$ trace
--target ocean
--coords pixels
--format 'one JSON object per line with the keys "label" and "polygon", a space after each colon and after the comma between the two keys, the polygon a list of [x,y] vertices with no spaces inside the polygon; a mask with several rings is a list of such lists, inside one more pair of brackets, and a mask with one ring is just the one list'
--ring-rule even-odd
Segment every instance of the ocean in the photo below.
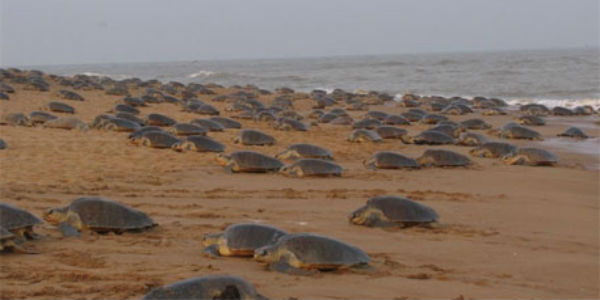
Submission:
{"label": "ocean", "polygon": [[581,49],[541,50],[431,54],[410,54],[278,59],[253,59],[140,63],[102,64],[37,66],[33,68],[61,75],[85,74],[107,76],[117,79],[136,77],[143,79],[156,79],[166,82],[170,81],[207,83],[212,82],[228,86],[236,84],[240,85],[253,84],[262,88],[271,89],[284,86],[303,91],[315,89],[331,90],[341,88],[350,91],[357,89],[382,91],[395,95],[411,92],[423,95],[458,96],[481,96],[503,98],[511,104],[519,104],[535,102],[552,106],[571,106],[588,104],[600,108],[600,48]]}

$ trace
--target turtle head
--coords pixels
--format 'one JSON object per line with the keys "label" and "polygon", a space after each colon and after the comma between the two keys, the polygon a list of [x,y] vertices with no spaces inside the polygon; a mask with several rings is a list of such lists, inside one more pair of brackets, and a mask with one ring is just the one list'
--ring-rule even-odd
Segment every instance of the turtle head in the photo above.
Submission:
{"label": "turtle head", "polygon": [[222,233],[218,233],[216,234],[205,234],[202,239],[202,244],[205,246],[209,246],[211,245],[218,244],[219,239],[224,235]]}
{"label": "turtle head", "polygon": [[265,246],[255,249],[254,256],[254,260],[261,262],[266,262],[277,261],[278,259],[279,258],[275,257],[276,251],[276,247],[273,245],[267,245],[269,246]]}
{"label": "turtle head", "polygon": [[215,159],[219,165],[223,166],[227,166],[231,160],[231,158],[230,156],[223,153],[218,153],[215,157]]}
{"label": "turtle head", "polygon": [[285,150],[276,154],[275,157],[276,158],[280,160],[283,160],[289,158],[291,154],[290,151],[291,150]]}
{"label": "turtle head", "polygon": [[178,152],[184,152],[186,149],[187,143],[183,141],[179,141],[172,145],[171,149]]}
{"label": "turtle head", "polygon": [[240,136],[236,136],[235,138],[234,136],[233,142],[236,144],[240,144],[241,142],[241,138]]}
{"label": "turtle head", "polygon": [[408,134],[404,134],[400,136],[400,140],[405,144],[413,144],[414,142],[414,138],[408,135]]}
{"label": "turtle head", "polygon": [[290,176],[294,175],[293,173],[292,175],[293,169],[293,168],[289,166],[282,166],[279,171],[279,173],[283,175]]}
{"label": "turtle head", "polygon": [[368,216],[368,206],[364,206],[356,210],[349,215],[349,219],[350,223],[356,224],[359,225],[364,224],[365,221]]}
{"label": "turtle head", "polygon": [[44,220],[49,223],[55,225],[62,223],[68,219],[68,214],[69,208],[68,206],[66,207],[58,208],[54,208],[47,210],[43,217]]}

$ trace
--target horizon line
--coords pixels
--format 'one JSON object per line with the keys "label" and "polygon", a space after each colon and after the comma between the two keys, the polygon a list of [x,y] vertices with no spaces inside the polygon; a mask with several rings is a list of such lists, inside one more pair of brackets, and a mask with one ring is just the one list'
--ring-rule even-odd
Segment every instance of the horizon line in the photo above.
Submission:
{"label": "horizon line", "polygon": [[493,49],[480,50],[472,49],[449,51],[436,51],[414,52],[379,53],[365,54],[347,54],[295,56],[261,57],[254,58],[250,57],[221,58],[211,59],[166,60],[146,61],[126,61],[104,62],[65,63],[51,64],[14,65],[6,65],[0,64],[0,68],[26,68],[43,67],[66,66],[104,65],[109,65],[114,64],[118,65],[123,64],[151,64],[168,63],[191,62],[217,62],[270,60],[291,60],[314,59],[337,58],[350,58],[357,57],[380,56],[409,55],[430,55],[453,54],[478,53],[498,53],[509,52],[532,51],[549,51],[572,50],[590,50],[594,49],[600,51],[600,45],[589,45],[587,46],[557,47],[553,48],[521,48]]}

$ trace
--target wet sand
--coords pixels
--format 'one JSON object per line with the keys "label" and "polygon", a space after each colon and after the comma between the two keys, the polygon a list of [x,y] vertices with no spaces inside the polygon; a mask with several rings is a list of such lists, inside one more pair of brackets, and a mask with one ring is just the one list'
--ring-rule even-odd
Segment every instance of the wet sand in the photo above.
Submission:
{"label": "wet sand", "polygon": [[[46,224],[35,229],[43,238],[25,244],[41,253],[36,255],[0,254],[0,298],[71,299],[136,299],[156,287],[186,278],[211,274],[232,274],[247,278],[265,296],[275,299],[296,299],[512,298],[599,298],[599,160],[598,153],[578,153],[545,142],[511,141],[518,145],[538,145],[559,154],[560,163],[554,167],[505,166],[500,160],[472,158],[474,165],[469,168],[371,171],[360,163],[378,150],[394,150],[415,158],[428,148],[449,149],[468,155],[469,147],[408,145],[388,140],[381,144],[354,144],[346,141],[350,127],[321,124],[305,132],[276,131],[264,123],[241,119],[244,128],[258,128],[271,134],[278,140],[275,146],[253,147],[232,144],[237,129],[207,134],[225,144],[227,153],[241,149],[251,149],[273,155],[292,143],[309,142],[333,150],[336,161],[347,170],[342,178],[296,179],[274,174],[228,174],[214,162],[214,154],[153,149],[129,144],[126,133],[92,130],[86,132],[55,129],[1,126],[0,135],[9,146],[0,153],[0,190],[3,201],[26,209],[40,217],[47,208],[62,206],[83,195],[101,195],[147,212],[160,226],[148,232],[100,235],[87,232],[79,238],[63,238],[54,227]],[[201,237],[237,222],[259,222],[273,225],[292,232],[313,232],[333,237],[360,247],[372,257],[373,272],[353,271],[324,272],[314,276],[293,276],[265,270],[262,264],[243,258],[208,258],[202,254]],[[350,225],[346,217],[370,197],[384,194],[402,195],[423,203],[437,210],[445,227],[437,229],[413,228],[393,231]],[[0,112],[30,112],[57,98],[54,94],[59,88],[53,84],[51,92],[25,91],[15,84],[16,92],[9,101],[0,101]],[[75,116],[87,122],[117,104],[122,97],[105,95],[104,91],[76,91],[86,98],[83,102],[60,100],[77,108]],[[141,115],[156,111],[184,122],[203,116],[181,111],[177,104],[160,103],[141,108]],[[548,126],[534,127],[548,140],[568,127],[563,118],[548,117]],[[590,136],[599,137],[598,115],[593,117],[568,119],[590,125],[583,128]],[[310,112],[311,101],[304,99],[293,103],[303,116]],[[511,116],[484,117],[496,127],[511,121]],[[393,106],[371,106],[371,110],[399,112],[407,109]],[[414,135],[424,129],[426,125],[401,126]],[[223,109],[226,104],[206,101],[220,109],[223,116],[233,115]],[[453,121],[481,116],[477,113],[464,116],[450,116]],[[232,90],[216,89],[220,95]],[[356,118],[365,112],[350,112]],[[260,98],[268,103],[274,96]],[[131,91],[134,95],[144,92],[140,89]],[[213,96],[199,96],[204,101]]]}

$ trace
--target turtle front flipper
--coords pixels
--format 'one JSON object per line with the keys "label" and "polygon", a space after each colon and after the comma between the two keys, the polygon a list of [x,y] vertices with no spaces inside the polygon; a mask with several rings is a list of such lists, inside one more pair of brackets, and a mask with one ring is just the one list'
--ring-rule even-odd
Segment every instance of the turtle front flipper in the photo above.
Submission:
{"label": "turtle front flipper", "polygon": [[59,230],[65,237],[80,236],[81,234],[78,229],[69,223],[65,222],[58,224],[58,228]]}
{"label": "turtle front flipper", "polygon": [[203,253],[208,256],[214,258],[216,258],[220,256],[219,252],[219,248],[217,244],[214,244],[204,248]]}
{"label": "turtle front flipper", "polygon": [[316,274],[318,272],[315,270],[307,270],[299,268],[294,267],[289,264],[284,260],[278,260],[280,261],[273,262],[267,265],[267,269],[276,271],[292,275],[304,276],[308,276]]}
{"label": "turtle front flipper", "polygon": [[41,253],[35,250],[25,248],[18,245],[13,241],[4,241],[0,246],[0,250],[6,250],[22,254],[38,254]]}

